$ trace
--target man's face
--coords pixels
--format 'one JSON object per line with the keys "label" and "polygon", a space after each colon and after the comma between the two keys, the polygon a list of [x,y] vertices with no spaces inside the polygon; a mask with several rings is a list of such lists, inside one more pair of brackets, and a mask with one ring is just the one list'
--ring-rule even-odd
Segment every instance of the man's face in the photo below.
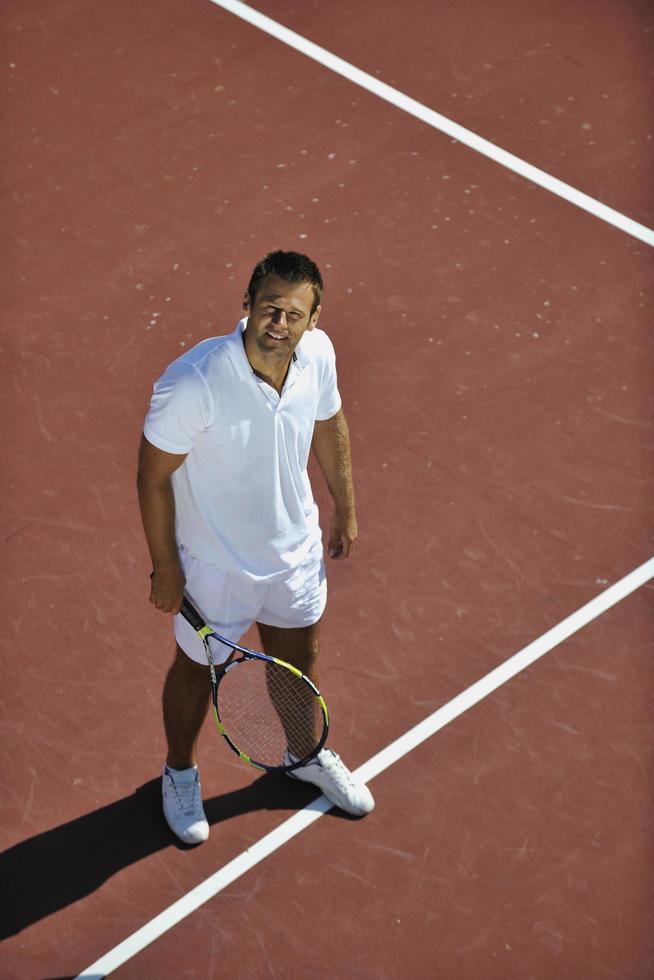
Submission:
{"label": "man's face", "polygon": [[272,358],[280,362],[288,361],[304,333],[314,328],[319,318],[320,306],[311,314],[315,299],[312,286],[308,283],[293,284],[274,276],[268,276],[261,282],[255,297],[248,310],[249,316],[246,334],[246,348],[248,340],[255,345],[257,352],[267,359]]}

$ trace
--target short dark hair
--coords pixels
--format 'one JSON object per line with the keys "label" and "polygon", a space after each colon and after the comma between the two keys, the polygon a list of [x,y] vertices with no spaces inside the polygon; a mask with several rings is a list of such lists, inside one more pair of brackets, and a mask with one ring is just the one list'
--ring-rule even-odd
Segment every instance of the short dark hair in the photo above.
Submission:
{"label": "short dark hair", "polygon": [[251,306],[253,304],[259,287],[263,279],[268,276],[275,276],[291,283],[309,283],[312,287],[314,295],[314,302],[311,312],[313,314],[321,301],[323,290],[323,280],[318,266],[307,256],[298,252],[278,250],[267,254],[258,262],[253,271],[247,288],[247,292]]}

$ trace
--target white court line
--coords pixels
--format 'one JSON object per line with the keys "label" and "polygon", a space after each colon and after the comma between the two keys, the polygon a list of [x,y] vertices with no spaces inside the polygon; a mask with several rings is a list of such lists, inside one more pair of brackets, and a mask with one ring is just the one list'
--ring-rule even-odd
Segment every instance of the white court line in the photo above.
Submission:
{"label": "white court line", "polygon": [[649,245],[654,247],[654,231],[517,157],[422,104],[282,25],[239,0],[210,0],[212,2],[357,85],[514,172],[591,214]]}
{"label": "white court line", "polygon": [[[391,743],[356,770],[356,775],[369,781],[555,647],[639,588],[654,577],[654,556],[465,690],[409,731]],[[280,825],[157,916],[81,973],[76,980],[98,980],[108,975],[288,841],[312,824],[331,808],[331,804],[323,795]]]}

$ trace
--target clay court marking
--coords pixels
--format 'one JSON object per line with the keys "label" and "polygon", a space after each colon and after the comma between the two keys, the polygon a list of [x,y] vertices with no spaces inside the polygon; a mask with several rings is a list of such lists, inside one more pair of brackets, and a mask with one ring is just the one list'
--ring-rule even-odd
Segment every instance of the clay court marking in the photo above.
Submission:
{"label": "clay court marking", "polygon": [[210,0],[215,4],[362,88],[528,180],[649,245],[654,247],[654,231],[497,146],[342,59],[242,2],[238,0]]}
{"label": "clay court marking", "polygon": [[[392,765],[438,731],[482,700],[568,638],[654,578],[654,556],[469,687],[403,735],[391,743],[356,770],[356,775],[367,782]],[[313,802],[255,843],[82,972],[76,980],[99,980],[111,973],[279,848],[310,826],[332,807],[323,795]]]}

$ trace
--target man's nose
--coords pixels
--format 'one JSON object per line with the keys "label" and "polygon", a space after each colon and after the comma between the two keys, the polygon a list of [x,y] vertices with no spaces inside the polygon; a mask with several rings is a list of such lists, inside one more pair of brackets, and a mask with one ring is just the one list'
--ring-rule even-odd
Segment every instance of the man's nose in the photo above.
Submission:
{"label": "man's nose", "polygon": [[274,322],[277,323],[281,326],[286,326],[286,314],[284,310],[275,310]]}

